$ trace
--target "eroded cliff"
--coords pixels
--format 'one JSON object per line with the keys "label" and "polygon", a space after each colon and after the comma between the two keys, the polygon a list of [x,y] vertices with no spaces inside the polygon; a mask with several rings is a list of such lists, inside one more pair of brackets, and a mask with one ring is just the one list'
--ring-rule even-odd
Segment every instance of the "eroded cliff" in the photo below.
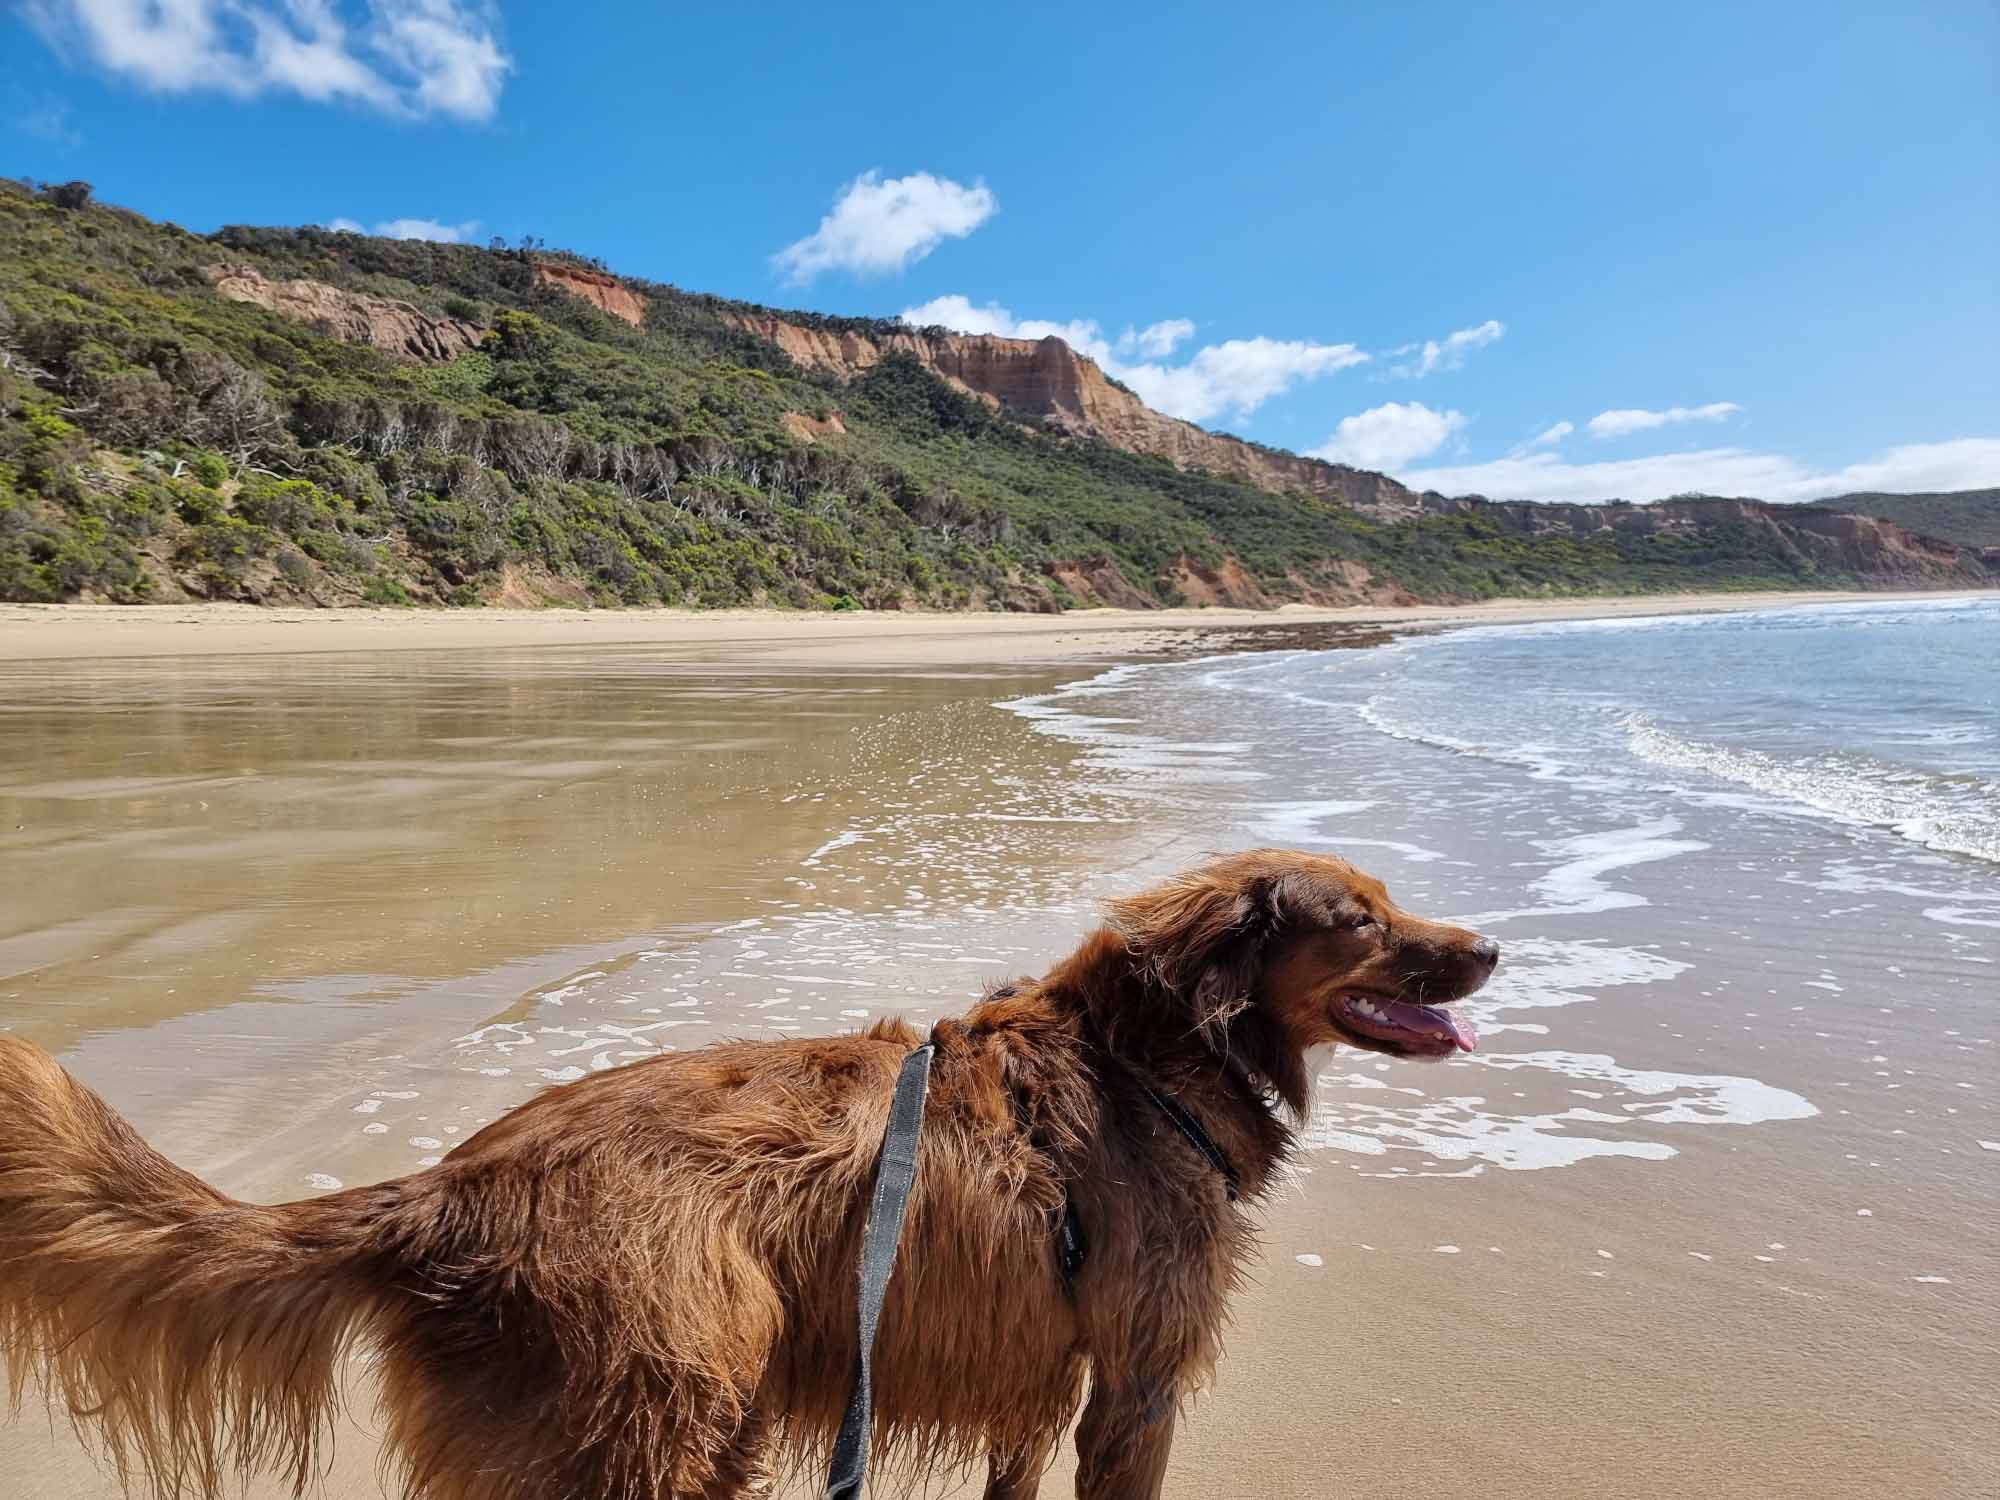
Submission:
{"label": "eroded cliff", "polygon": [[366,343],[395,357],[442,363],[477,345],[487,332],[479,323],[428,314],[410,303],[347,290],[307,279],[271,280],[249,266],[224,264],[203,267],[203,272],[219,295],[230,300],[252,304],[321,327],[344,341]]}
{"label": "eroded cliff", "polygon": [[1122,449],[1162,458],[1182,469],[1199,468],[1279,493],[1302,492],[1339,501],[1375,519],[1398,520],[1421,514],[1426,506],[1420,496],[1388,477],[1254,445],[1152,410],[1133,392],[1109,379],[1095,362],[1055,336],[1034,340],[913,329],[877,335],[804,326],[765,311],[724,312],[726,322],[771,341],[801,366],[827,370],[846,378],[865,372],[890,353],[906,354],[960,388],[1070,435],[1095,438]]}
{"label": "eroded cliff", "polygon": [[541,261],[535,265],[537,280],[581,298],[636,328],[643,324],[646,304],[644,299],[614,276],[570,263]]}

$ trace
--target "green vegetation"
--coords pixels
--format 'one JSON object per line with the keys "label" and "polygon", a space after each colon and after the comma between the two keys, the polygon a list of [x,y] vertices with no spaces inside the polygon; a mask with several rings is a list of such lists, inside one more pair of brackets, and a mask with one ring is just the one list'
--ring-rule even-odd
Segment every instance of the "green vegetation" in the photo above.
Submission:
{"label": "green vegetation", "polygon": [[1865,514],[1885,519],[1917,533],[1971,548],[2000,548],[2000,488],[1946,493],[1887,494],[1863,493],[1845,495],[1823,503],[1820,508]]}
{"label": "green vegetation", "polygon": [[[1503,507],[1437,513],[1391,525],[1309,496],[1276,494],[1042,429],[967,396],[906,356],[888,359],[851,383],[804,369],[724,316],[739,305],[633,280],[649,311],[637,329],[537,280],[536,261],[593,262],[535,245],[479,247],[382,240],[333,231],[232,228],[205,237],[92,202],[87,183],[42,190],[0,180],[0,599],[171,598],[470,604],[494,599],[707,606],[1054,608],[1074,601],[1051,566],[1113,567],[1145,596],[1177,602],[1176,574],[1235,562],[1271,597],[1340,594],[1342,560],[1363,564],[1377,584],[1431,599],[1661,589],[1864,585],[1773,530],[1723,517],[1688,532],[1540,529],[1511,520]],[[408,362],[215,292],[202,269],[225,263],[394,299],[490,329],[479,347],[437,366]],[[879,322],[786,314],[802,326],[880,334]],[[808,444],[792,429],[837,413],[845,431]]]}

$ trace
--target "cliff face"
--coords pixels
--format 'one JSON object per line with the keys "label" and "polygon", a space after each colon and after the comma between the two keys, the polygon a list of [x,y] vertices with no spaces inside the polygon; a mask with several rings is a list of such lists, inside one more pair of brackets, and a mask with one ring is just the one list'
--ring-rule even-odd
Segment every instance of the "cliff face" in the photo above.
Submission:
{"label": "cliff face", "polygon": [[1426,494],[1422,501],[1432,513],[1475,513],[1499,522],[1509,530],[1526,536],[1569,535],[1582,539],[1609,532],[1628,538],[1660,535],[1693,537],[1727,527],[1758,536],[1777,549],[1805,558],[1822,571],[1851,573],[1873,579],[1880,586],[1983,586],[2000,570],[1993,559],[1873,516],[1802,505],[1781,505],[1741,498],[1689,498],[1641,504],[1619,503],[1588,505],[1492,500]]}
{"label": "cliff face", "polygon": [[366,343],[394,357],[442,363],[477,345],[487,331],[477,323],[431,315],[409,303],[353,292],[310,280],[269,280],[250,267],[212,264],[202,269],[218,294],[230,300],[254,304],[295,319],[327,328],[334,336],[350,342]]}
{"label": "cliff face", "polygon": [[611,275],[563,262],[538,262],[535,267],[538,281],[580,297],[635,327],[642,326],[646,305],[644,299]]}
{"label": "cliff face", "polygon": [[[1179,468],[1200,468],[1277,493],[1301,492],[1340,503],[1375,521],[1394,523],[1432,515],[1476,512],[1521,535],[1693,535],[1721,526],[1748,528],[1780,552],[1808,560],[1822,571],[1870,577],[1889,587],[1988,584],[2000,569],[2000,548],[1988,558],[1871,516],[1737,499],[1693,499],[1653,503],[1588,505],[1503,502],[1416,492],[1387,476],[1260,447],[1154,411],[1057,337],[1029,340],[913,329],[877,335],[805,327],[767,312],[725,312],[732,325],[771,341],[799,364],[850,378],[895,353],[908,355],[960,389],[1066,434],[1165,459]],[[1391,602],[1398,591],[1380,586],[1363,570],[1360,578],[1295,579],[1302,596],[1318,602]],[[1201,578],[1191,572],[1177,581],[1186,597],[1250,604],[1256,591],[1239,579]],[[1125,602],[1108,580],[1073,567],[1055,576],[1075,595],[1104,602]]]}
{"label": "cliff face", "polygon": [[911,330],[881,336],[808,328],[767,313],[724,313],[733,325],[771,341],[801,366],[829,370],[845,378],[861,373],[891,353],[906,354],[960,388],[1075,436],[1091,437],[1126,450],[1162,458],[1180,468],[1201,468],[1278,493],[1300,491],[1341,502],[1378,520],[1405,519],[1425,511],[1423,498],[1386,476],[1258,447],[1152,410],[1133,393],[1111,382],[1094,362],[1052,335],[1039,341]]}
{"label": "cliff face", "polygon": [[1989,552],[2000,552],[2000,487],[1980,490],[1940,493],[1888,494],[1867,492],[1843,495],[1819,503],[1820,509],[1877,516],[1922,535]]}

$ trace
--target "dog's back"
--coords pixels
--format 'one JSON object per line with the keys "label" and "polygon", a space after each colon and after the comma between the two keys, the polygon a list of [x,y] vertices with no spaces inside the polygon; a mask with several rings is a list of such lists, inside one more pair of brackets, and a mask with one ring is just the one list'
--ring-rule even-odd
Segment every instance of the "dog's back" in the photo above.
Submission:
{"label": "dog's back", "polygon": [[[0,1037],[0,1341],[17,1383],[34,1374],[100,1427],[122,1471],[142,1470],[160,1494],[215,1493],[233,1472],[274,1467],[301,1487],[317,1470],[346,1352],[359,1343],[375,1352],[389,1443],[412,1494],[468,1500],[583,1494],[610,1500],[735,1493],[773,1452],[813,1459],[837,1426],[856,1352],[853,1266],[895,1069],[915,1037],[891,1026],[861,1037],[729,1044],[667,1057],[547,1092],[472,1137],[432,1170],[285,1206],[232,1201],[152,1151],[103,1102],[30,1044]],[[881,1460],[966,1460],[1066,1419],[1082,1376],[1074,1323],[1054,1274],[1048,1232],[1062,1192],[963,1043],[933,1097],[903,1256],[878,1340]]]}

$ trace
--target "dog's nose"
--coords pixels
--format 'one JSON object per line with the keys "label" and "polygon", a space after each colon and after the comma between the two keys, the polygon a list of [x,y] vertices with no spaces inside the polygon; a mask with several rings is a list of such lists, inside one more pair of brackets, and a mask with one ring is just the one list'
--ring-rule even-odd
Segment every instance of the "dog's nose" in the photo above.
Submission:
{"label": "dog's nose", "polygon": [[1473,943],[1470,951],[1478,961],[1489,969],[1496,966],[1500,956],[1500,945],[1491,937],[1481,937]]}

